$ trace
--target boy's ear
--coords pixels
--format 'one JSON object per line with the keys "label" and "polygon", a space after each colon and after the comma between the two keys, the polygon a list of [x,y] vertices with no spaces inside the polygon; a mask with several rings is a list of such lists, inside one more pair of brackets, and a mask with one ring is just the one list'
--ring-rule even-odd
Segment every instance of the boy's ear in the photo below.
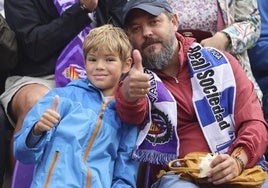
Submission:
{"label": "boy's ear", "polygon": [[133,60],[130,56],[129,59],[128,57],[123,65],[122,72],[124,74],[130,71],[133,61]]}

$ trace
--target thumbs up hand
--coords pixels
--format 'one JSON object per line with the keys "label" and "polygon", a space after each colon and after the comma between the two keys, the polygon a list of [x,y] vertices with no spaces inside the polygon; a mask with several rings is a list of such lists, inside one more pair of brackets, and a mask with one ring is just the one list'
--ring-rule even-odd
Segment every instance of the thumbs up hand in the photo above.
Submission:
{"label": "thumbs up hand", "polygon": [[125,100],[129,102],[133,102],[140,98],[142,98],[146,96],[150,87],[149,76],[148,74],[144,73],[142,63],[142,58],[139,51],[137,50],[133,50],[133,54],[132,55],[134,64],[128,74],[124,81],[120,91],[122,94]]}
{"label": "thumbs up hand", "polygon": [[60,116],[56,111],[59,103],[59,97],[57,94],[54,98],[53,105],[51,109],[47,109],[43,114],[39,120],[35,125],[33,129],[33,134],[36,135],[40,135],[44,132],[49,131],[51,129],[59,122]]}

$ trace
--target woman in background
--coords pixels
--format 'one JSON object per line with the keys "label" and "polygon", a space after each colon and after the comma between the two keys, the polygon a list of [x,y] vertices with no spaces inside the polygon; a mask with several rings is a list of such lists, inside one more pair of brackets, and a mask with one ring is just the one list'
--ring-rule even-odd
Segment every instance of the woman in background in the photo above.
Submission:
{"label": "woman in background", "polygon": [[175,13],[178,13],[179,23],[178,31],[184,35],[196,38],[204,47],[214,47],[220,50],[225,50],[229,52],[237,58],[249,78],[254,84],[255,90],[261,102],[262,97],[262,93],[252,73],[247,50],[255,45],[260,35],[260,16],[257,5],[257,0],[213,0],[191,1],[189,4],[189,0],[168,0]]}

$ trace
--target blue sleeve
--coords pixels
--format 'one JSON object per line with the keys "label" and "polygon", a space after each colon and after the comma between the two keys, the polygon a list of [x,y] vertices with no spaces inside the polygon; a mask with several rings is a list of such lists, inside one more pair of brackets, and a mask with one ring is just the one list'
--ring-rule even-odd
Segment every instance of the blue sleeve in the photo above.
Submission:
{"label": "blue sleeve", "polygon": [[39,142],[43,135],[34,135],[33,130],[33,128],[30,132],[30,134],[29,134],[27,139],[26,142],[27,146],[31,148],[33,147]]}
{"label": "blue sleeve", "polygon": [[116,160],[115,165],[114,171],[112,188],[132,188],[136,187],[137,174],[138,170],[138,162],[135,161],[131,159],[131,153],[134,149],[138,133],[138,131],[137,126],[123,124],[121,128],[122,130],[122,134],[120,142],[120,144],[118,152],[118,156]]}
{"label": "blue sleeve", "polygon": [[[21,130],[17,132],[14,136],[14,154],[15,158],[21,162],[26,164],[33,163],[37,163],[41,158],[45,147],[47,142],[49,142],[52,135],[55,130],[55,128],[54,128],[47,132],[42,135],[42,136],[34,146],[29,147],[28,142],[27,142],[30,137],[31,139],[32,129],[33,127],[40,118],[46,109],[47,109],[52,107],[54,97],[56,94],[54,91],[50,92],[37,103],[33,107],[27,114],[23,122]],[[63,97],[61,98],[60,99],[59,104],[57,110],[62,118],[64,113],[64,109],[69,109],[69,104],[67,100],[66,99],[65,101]]]}

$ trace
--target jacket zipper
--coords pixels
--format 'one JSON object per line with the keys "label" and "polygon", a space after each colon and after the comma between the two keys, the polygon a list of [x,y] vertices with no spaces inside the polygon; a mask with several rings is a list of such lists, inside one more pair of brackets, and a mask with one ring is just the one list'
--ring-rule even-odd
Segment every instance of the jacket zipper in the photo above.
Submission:
{"label": "jacket zipper", "polygon": [[[109,103],[110,103],[113,98],[112,98],[106,103],[102,102],[101,110],[100,110],[97,123],[96,127],[92,135],[92,136],[89,141],[87,147],[83,156],[83,161],[86,166],[87,166],[86,164],[86,160],[95,139],[100,129],[103,118],[104,111]],[[91,178],[91,173],[90,168],[87,168],[87,174],[86,187],[89,188],[90,188],[91,179],[92,177]]]}
{"label": "jacket zipper", "polygon": [[53,172],[56,165],[57,161],[59,157],[59,151],[56,151],[54,154],[54,155],[51,166],[50,166],[47,178],[45,184],[45,186],[43,187],[48,188],[49,186],[49,185],[51,178]]}

